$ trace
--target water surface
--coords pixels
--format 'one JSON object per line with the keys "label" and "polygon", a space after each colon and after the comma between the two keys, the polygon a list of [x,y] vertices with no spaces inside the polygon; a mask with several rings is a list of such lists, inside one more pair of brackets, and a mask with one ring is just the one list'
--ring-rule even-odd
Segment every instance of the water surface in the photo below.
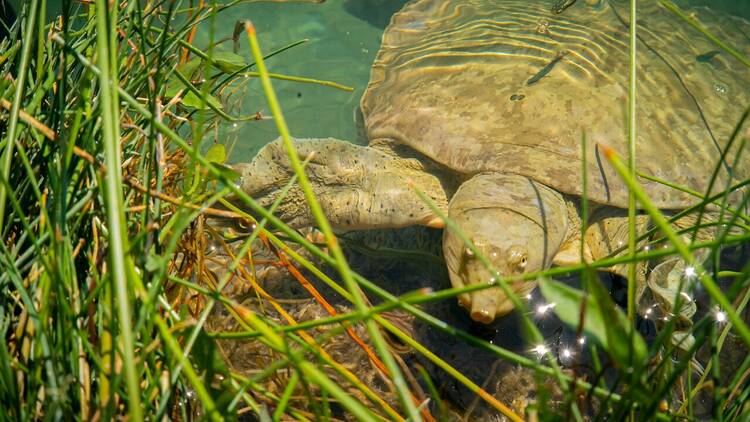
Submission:
{"label": "water surface", "polygon": [[[251,19],[256,26],[263,51],[267,52],[303,38],[310,40],[269,60],[267,64],[271,72],[329,80],[353,87],[354,92],[346,92],[327,87],[283,81],[273,81],[293,137],[331,137],[363,143],[365,139],[358,139],[353,115],[369,79],[371,65],[379,47],[383,30],[394,12],[400,9],[406,0],[328,0],[321,4],[297,3],[268,3],[240,4],[221,13],[214,24],[217,38],[230,37],[236,21]],[[230,161],[248,161],[255,155],[258,149],[278,136],[273,120],[236,124],[223,124],[221,133],[224,140],[235,145]],[[260,113],[267,116],[268,112],[258,81],[252,79],[241,83],[240,89],[228,106],[233,110],[234,115]],[[750,1],[722,0],[684,0],[675,2],[682,6],[708,6],[750,19]],[[196,40],[196,45],[206,45],[209,38],[209,26],[205,25]],[[251,57],[246,40],[241,37],[239,53],[246,57]],[[749,39],[747,46],[734,46],[748,53]],[[553,0],[537,0],[537,2],[553,4]],[[494,1],[487,0],[489,7]]]}

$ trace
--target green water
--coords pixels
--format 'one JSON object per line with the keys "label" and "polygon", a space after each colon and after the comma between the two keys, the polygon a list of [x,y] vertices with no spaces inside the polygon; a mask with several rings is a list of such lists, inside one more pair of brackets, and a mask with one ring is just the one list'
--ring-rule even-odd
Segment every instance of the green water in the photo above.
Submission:
{"label": "green water", "polygon": [[[220,14],[215,24],[215,40],[230,36],[237,21],[250,19],[256,27],[262,49],[266,53],[295,41],[305,39],[310,40],[267,61],[270,72],[334,81],[354,88],[352,92],[316,85],[274,80],[274,85],[292,134],[296,137],[334,137],[345,140],[356,141],[357,132],[354,120],[354,113],[368,81],[371,65],[379,47],[383,28],[393,12],[404,3],[400,0],[373,1],[349,0],[329,0],[322,4],[288,3],[249,4],[239,5]],[[268,120],[222,125],[221,132],[228,144],[235,144],[230,160],[237,162],[250,160],[259,148],[278,136],[274,121]],[[270,114],[257,79],[248,79],[239,83],[238,91],[229,102],[233,115],[255,114],[259,110],[263,116]],[[207,45],[210,35],[210,24],[196,37],[196,45]],[[251,57],[246,39],[243,35],[238,42],[240,55]],[[224,48],[231,49],[231,43],[226,43]]]}

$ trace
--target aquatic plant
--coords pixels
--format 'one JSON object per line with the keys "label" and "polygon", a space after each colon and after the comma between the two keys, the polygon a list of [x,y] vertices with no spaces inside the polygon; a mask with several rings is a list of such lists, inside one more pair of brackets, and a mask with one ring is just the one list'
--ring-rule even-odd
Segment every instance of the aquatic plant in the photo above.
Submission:
{"label": "aquatic plant", "polygon": [[[0,146],[0,333],[0,399],[7,419],[75,418],[84,420],[125,416],[134,420],[204,416],[216,420],[251,411],[260,420],[309,420],[345,416],[360,419],[445,419],[446,406],[428,373],[405,364],[388,343],[391,336],[409,347],[509,419],[541,418],[694,419],[696,399],[708,389],[715,419],[732,419],[748,412],[750,357],[745,356],[733,375],[726,376],[719,355],[729,338],[750,344],[746,315],[750,264],[735,272],[720,271],[721,249],[748,243],[746,179],[714,195],[695,192],[699,208],[718,203],[727,225],[743,230],[723,230],[716,240],[686,243],[667,223],[678,216],[664,216],[639,187],[632,147],[627,166],[612,150],[606,154],[631,189],[629,254],[503,279],[464,235],[464,243],[497,277],[495,284],[393,295],[351,269],[339,241],[318,206],[303,169],[310,157],[297,157],[270,79],[277,78],[347,89],[335,83],[269,73],[264,60],[299,44],[280,46],[264,58],[251,23],[241,23],[231,42],[248,42],[253,58],[217,51],[212,19],[229,5],[142,0],[124,3],[63,1],[63,16],[51,23],[44,22],[47,0],[26,1],[8,38],[0,41],[2,142]],[[233,98],[236,77],[258,78],[296,174],[286,189],[299,182],[323,235],[322,242],[292,229],[274,217],[273,209],[284,202],[283,195],[267,210],[234,185],[235,171],[225,164],[227,152],[214,130],[223,122],[254,121],[258,115],[235,116],[225,107]],[[592,270],[617,264],[634,265],[649,259],[679,255],[688,261],[690,272],[710,295],[715,311],[703,314],[684,331],[679,316],[667,318],[656,337],[645,341],[636,328],[635,286],[628,288],[626,312],[619,310]],[[538,374],[538,397],[553,397],[524,408],[512,408],[418,341],[388,315],[397,309],[460,341]],[[532,343],[528,354],[515,353],[451,325],[419,306],[500,285],[516,304]],[[554,353],[532,316],[552,310],[590,342],[598,379],[585,380],[565,365],[566,348]],[[328,315],[300,322],[263,284],[254,267],[261,265],[262,248],[265,262],[289,272]],[[249,375],[233,369],[220,344],[241,339],[258,354],[257,371]],[[636,251],[635,206],[647,210],[665,239]],[[533,311],[506,286],[510,281],[539,279],[547,303]],[[371,365],[384,385],[365,380],[331,351],[332,338]],[[232,320],[239,330],[227,332],[206,329],[218,312]],[[630,146],[635,138],[635,72],[630,78]],[[312,277],[353,305],[337,310]],[[196,47],[191,42],[200,24],[210,27],[210,45]],[[551,280],[567,273],[582,277],[581,290]],[[702,345],[711,345],[708,367],[699,369],[695,359]],[[691,252],[705,247],[713,272],[704,269]],[[664,295],[681,312],[680,293],[689,293],[682,285]],[[257,299],[253,308],[238,300],[235,288],[244,289]],[[746,111],[732,141],[744,144]],[[744,197],[743,207],[730,208],[727,198],[736,192]],[[716,47],[740,55],[719,40]],[[662,1],[672,12],[681,13],[673,3]],[[449,227],[461,234],[449,218],[441,215]],[[439,209],[415,187],[427,205]],[[631,49],[638,33],[631,27]],[[630,67],[637,66],[632,48]],[[210,249],[221,249],[220,260]]]}

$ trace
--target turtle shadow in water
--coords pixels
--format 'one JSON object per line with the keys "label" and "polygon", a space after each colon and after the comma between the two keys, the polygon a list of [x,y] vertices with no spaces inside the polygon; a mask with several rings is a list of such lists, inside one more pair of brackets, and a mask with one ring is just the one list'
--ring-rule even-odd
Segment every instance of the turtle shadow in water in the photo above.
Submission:
{"label": "turtle shadow in water", "polygon": [[[485,347],[473,345],[462,339],[439,330],[418,320],[413,329],[416,339],[500,401],[518,411],[524,409],[529,402],[537,400],[541,394],[547,395],[550,407],[555,408],[553,403],[562,398],[561,391],[551,377],[540,376],[532,369],[523,367],[499,356]],[[527,358],[536,359],[540,356],[535,350],[536,344],[530,342],[523,327],[523,319],[517,310],[488,325],[475,322],[453,300],[423,306],[424,310],[455,328],[501,348]],[[592,377],[594,373],[589,348],[579,343],[576,332],[562,323],[546,304],[536,289],[527,300],[535,323],[545,340],[543,345],[558,357],[558,362],[569,376],[574,368],[578,377]],[[500,415],[466,387],[423,357],[416,356],[420,363],[427,368],[441,394],[450,400],[471,420],[501,420]],[[615,293],[622,288],[617,280],[606,274],[600,274],[605,284],[614,286]],[[561,281],[577,286],[578,280],[573,277]]]}
{"label": "turtle shadow in water", "polygon": [[[394,311],[390,316],[417,341],[502,402],[518,410],[523,408],[531,401],[547,401],[546,405],[553,409],[562,395],[552,377],[536,374],[533,369],[523,367],[500,357],[485,347],[474,345],[459,337],[440,330],[402,311]],[[617,382],[617,374],[601,349],[597,355],[605,370],[599,374],[594,368],[589,338],[582,341],[575,329],[567,326],[551,311],[537,289],[526,300],[535,323],[545,340],[544,345],[557,359],[564,372],[593,383],[601,376],[609,386]],[[396,296],[421,288],[440,290],[451,287],[444,263],[440,264],[401,259],[384,260],[348,248],[347,254],[353,269]],[[509,351],[533,359],[540,357],[535,350],[536,345],[530,342],[525,333],[521,315],[516,311],[487,325],[473,321],[465,310],[459,307],[454,297],[446,300],[419,305],[421,309],[456,329]],[[413,368],[416,363],[424,366],[443,399],[451,403],[451,413],[473,420],[500,420],[501,416],[465,386],[420,354],[412,352],[404,360]],[[415,227],[405,229],[372,231],[364,235],[368,239],[389,239],[396,245],[405,243],[404,248],[423,248],[428,245],[433,254],[440,243],[440,230]],[[720,356],[724,381],[742,362],[748,350],[731,335]],[[627,280],[611,273],[597,272],[597,276],[615,303],[624,312],[627,305]],[[721,254],[722,269],[742,270],[750,255],[748,245],[725,249]],[[637,329],[649,345],[656,337],[657,331],[654,322],[639,315],[637,319]],[[710,299],[704,290],[699,289],[693,294],[699,309],[695,320],[711,310]],[[696,399],[696,412],[710,412],[711,398],[707,396]],[[711,359],[711,349],[707,345],[699,350],[698,359],[704,364]],[[571,276],[557,280],[577,288],[581,288],[579,277]],[[728,280],[719,280],[723,291],[728,291],[732,282]],[[596,413],[597,401],[592,401],[591,408],[582,410],[588,413]],[[747,321],[750,313],[746,311],[744,316]],[[699,379],[694,373],[694,383]]]}
{"label": "turtle shadow in water", "polygon": [[364,21],[377,28],[384,29],[390,21],[392,15],[402,8],[408,0],[346,0],[343,7],[346,12],[359,19]]}
{"label": "turtle shadow in water", "polygon": [[[446,333],[412,316],[405,311],[395,310],[385,316],[408,333],[413,338],[506,405],[521,408],[537,397],[538,387],[542,386],[555,397],[561,393],[549,377],[537,377],[533,369],[523,368],[480,346],[473,345],[460,337]],[[422,227],[410,227],[403,229],[376,230],[365,232],[354,232],[342,242],[352,268],[394,295],[400,295],[422,288],[441,290],[451,287],[445,264],[407,259],[395,254],[393,258],[383,258],[383,254],[371,252],[386,242],[386,248],[418,249],[440,256],[441,231]],[[465,310],[459,307],[455,298],[420,305],[421,309],[452,327],[477,338],[520,355],[535,358],[533,347],[524,334],[522,318],[516,311],[487,325],[473,321]],[[444,400],[450,403],[449,410],[453,416],[465,415],[472,420],[493,420],[501,416],[449,374],[420,354],[413,352],[402,355],[413,371],[416,364],[423,365]],[[589,372],[591,359],[585,347],[576,347],[576,332],[566,327],[551,311],[534,318],[554,355],[560,355],[563,349],[573,350],[573,357],[564,363],[576,366],[577,373]],[[529,300],[532,310],[545,305],[538,292],[534,292]],[[609,274],[601,273],[606,285],[617,286],[614,290],[617,295],[622,283],[608,281]],[[355,244],[364,244],[373,249],[352,248]],[[379,301],[370,294],[370,300],[375,304]],[[569,283],[577,284],[576,278],[569,278]]]}

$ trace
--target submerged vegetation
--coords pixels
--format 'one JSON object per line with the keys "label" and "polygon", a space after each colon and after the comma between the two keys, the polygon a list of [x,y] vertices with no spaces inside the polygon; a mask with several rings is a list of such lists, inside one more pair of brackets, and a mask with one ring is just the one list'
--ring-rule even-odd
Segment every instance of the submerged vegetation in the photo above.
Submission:
{"label": "submerged vegetation", "polygon": [[[697,211],[714,204],[721,218],[716,239],[696,240],[698,225],[677,233],[669,223],[681,215],[665,215],[654,207],[627,163],[612,151],[605,153],[631,189],[631,220],[636,207],[646,211],[660,235],[639,243],[631,236],[630,253],[589,263],[524,274],[515,279],[539,280],[546,303],[536,313],[552,310],[587,346],[590,369],[569,365],[574,351],[545,339],[533,312],[498,273],[496,284],[392,293],[350,268],[345,247],[326,221],[303,171],[310,157],[297,157],[272,84],[273,78],[350,90],[334,82],[270,73],[264,61],[276,54],[291,54],[305,43],[275,46],[263,55],[251,22],[239,22],[232,34],[215,27],[215,16],[233,5],[199,1],[130,0],[125,2],[64,0],[60,18],[45,23],[47,0],[29,0],[17,11],[18,18],[0,44],[0,314],[0,419],[219,419],[248,414],[259,420],[326,420],[331,419],[444,420],[473,411],[479,404],[508,419],[733,420],[750,414],[750,335],[746,306],[750,296],[748,180],[740,181],[714,196],[694,191]],[[273,117],[296,173],[289,185],[300,183],[320,230],[303,233],[289,227],[272,215],[282,198],[266,210],[237,187],[220,134],[222,124]],[[528,342],[513,351],[427,311],[429,304],[444,301],[454,306],[457,294],[500,286],[513,300]],[[415,321],[463,346],[466,354],[483,353],[525,371],[534,391],[523,404],[492,390],[411,333],[405,321]],[[638,318],[635,286],[630,287],[622,310],[593,270],[624,264],[679,256],[687,262],[685,283],[667,286],[651,308]],[[271,116],[236,116],[228,105],[242,100],[242,84],[261,84]],[[717,48],[748,64],[742,54],[714,37],[670,1],[659,2],[710,37]],[[305,301],[278,298],[278,279],[301,286]],[[747,154],[746,110],[730,141]],[[449,398],[437,377],[450,377],[455,390],[472,397],[461,404]],[[192,45],[198,26],[212,34],[208,45]],[[227,353],[243,349],[253,362],[238,363]],[[581,289],[551,279],[564,276],[578,276]],[[251,46],[252,56],[242,57],[226,44]],[[650,317],[660,319],[657,333],[644,333]],[[463,236],[466,245],[489,268],[491,263]],[[421,257],[416,253],[403,254],[413,266]],[[404,358],[396,350],[406,347],[414,357]],[[691,298],[702,295],[703,301],[697,310]],[[638,130],[631,118],[630,135],[633,140]],[[673,309],[676,313],[656,315],[660,309]],[[450,230],[461,231],[442,215]],[[740,358],[727,358],[735,347]],[[632,95],[631,117],[638,102]]]}

